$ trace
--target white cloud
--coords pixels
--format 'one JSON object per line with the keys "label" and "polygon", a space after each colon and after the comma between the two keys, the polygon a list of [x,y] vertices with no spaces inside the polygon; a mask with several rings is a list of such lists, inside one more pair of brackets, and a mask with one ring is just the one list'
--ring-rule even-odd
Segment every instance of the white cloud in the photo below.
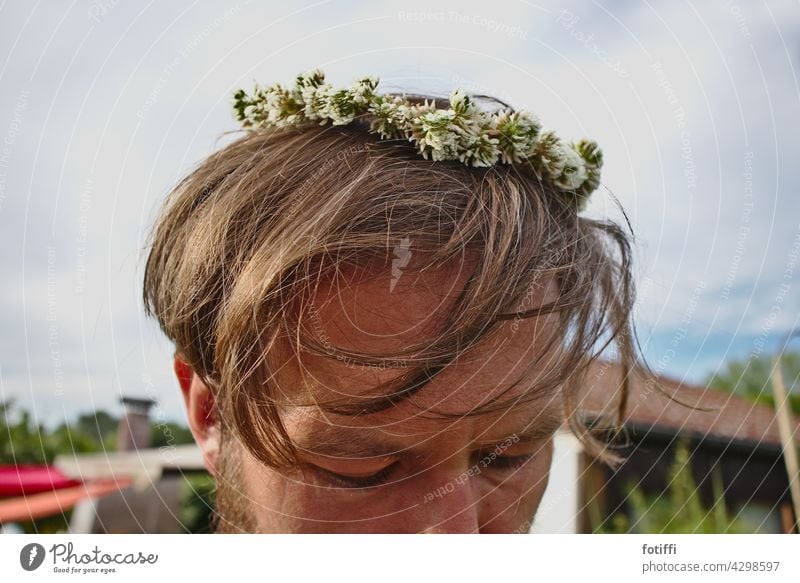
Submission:
{"label": "white cloud", "polygon": [[[53,410],[53,363],[47,347],[48,246],[55,248],[56,304],[70,409],[86,408],[90,397],[111,407],[108,395],[145,390],[143,378],[153,379],[166,408],[178,415],[180,406],[169,370],[169,346],[143,317],[139,298],[141,245],[159,202],[181,174],[214,149],[218,136],[235,127],[228,110],[230,91],[255,79],[288,81],[300,70],[322,65],[336,83],[366,72],[381,75],[384,88],[448,92],[455,85],[495,95],[539,114],[545,125],[568,137],[595,136],[606,152],[605,182],[627,209],[639,237],[640,272],[647,277],[641,305],[641,320],[657,331],[670,331],[694,301],[694,327],[757,334],[775,299],[798,226],[798,91],[796,63],[800,16],[791,2],[757,6],[671,4],[654,8],[633,3],[588,6],[582,3],[510,3],[500,12],[484,2],[404,2],[397,7],[349,2],[298,5],[249,3],[140,6],[115,3],[99,14],[96,3],[84,2],[68,13],[25,7],[4,8],[0,44],[8,58],[0,72],[0,141],[17,125],[0,182],[4,287],[0,294],[6,322],[1,363],[4,390]],[[788,297],[774,330],[790,325],[799,307],[795,293]],[[745,211],[745,156],[751,151],[753,210]],[[688,184],[679,119],[688,131],[694,186]],[[590,210],[595,214],[616,213],[599,192]],[[25,91],[26,108],[15,122],[13,108]],[[579,18],[570,25],[561,10]]]}

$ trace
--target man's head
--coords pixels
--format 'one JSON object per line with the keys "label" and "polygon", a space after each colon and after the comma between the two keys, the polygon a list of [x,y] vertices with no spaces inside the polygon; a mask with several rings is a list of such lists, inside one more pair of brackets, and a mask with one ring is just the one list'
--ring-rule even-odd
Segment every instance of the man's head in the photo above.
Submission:
{"label": "man's head", "polygon": [[359,126],[292,129],[253,132],[210,157],[175,189],[156,226],[145,276],[144,301],[176,346],[175,368],[186,402],[190,426],[217,481],[218,532],[526,532],[547,485],[554,431],[565,422],[596,452],[600,449],[577,416],[580,381],[604,344],[615,338],[624,364],[633,362],[628,327],[632,297],[626,238],[615,226],[578,217],[566,201],[514,166],[480,169],[420,159],[406,142],[377,141]]}

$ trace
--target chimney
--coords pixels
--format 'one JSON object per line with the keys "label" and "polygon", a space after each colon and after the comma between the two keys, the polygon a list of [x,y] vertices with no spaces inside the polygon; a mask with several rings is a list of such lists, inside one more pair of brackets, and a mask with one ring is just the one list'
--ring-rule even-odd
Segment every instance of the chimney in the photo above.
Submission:
{"label": "chimney", "polygon": [[118,424],[117,451],[126,451],[147,448],[150,444],[151,429],[149,415],[150,408],[155,404],[156,400],[130,397],[122,397],[121,401],[125,408],[125,414]]}

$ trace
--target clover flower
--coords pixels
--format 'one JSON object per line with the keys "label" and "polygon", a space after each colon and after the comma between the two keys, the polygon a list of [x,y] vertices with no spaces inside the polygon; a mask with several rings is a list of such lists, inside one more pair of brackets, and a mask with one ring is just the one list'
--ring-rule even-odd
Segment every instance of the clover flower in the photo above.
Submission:
{"label": "clover flower", "polygon": [[240,89],[233,96],[233,112],[244,128],[284,127],[316,122],[320,124],[345,125],[364,115],[369,121],[369,131],[379,135],[381,139],[406,139],[414,144],[421,156],[434,161],[458,161],[472,167],[489,167],[499,163],[528,165],[540,179],[561,192],[581,210],[590,194],[599,187],[603,153],[595,142],[586,139],[570,144],[564,143],[552,132],[542,132],[539,120],[530,113],[506,108],[490,113],[479,108],[471,96],[458,89],[451,91],[448,108],[437,108],[435,101],[420,103],[411,102],[403,96],[379,94],[375,91],[380,80],[371,76],[362,77],[346,88],[336,89],[326,82],[323,70],[315,69],[297,76],[294,87],[288,88],[276,83],[265,88],[256,85],[250,94]]}

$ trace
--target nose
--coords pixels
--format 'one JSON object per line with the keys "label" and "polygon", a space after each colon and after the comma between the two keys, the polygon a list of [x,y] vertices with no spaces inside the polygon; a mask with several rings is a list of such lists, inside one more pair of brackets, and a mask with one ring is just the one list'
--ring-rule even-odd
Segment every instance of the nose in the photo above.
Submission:
{"label": "nose", "polygon": [[455,479],[449,481],[433,490],[427,498],[428,502],[420,505],[420,527],[418,532],[422,534],[436,534],[479,533],[479,503],[473,491],[473,487],[468,480],[459,480]]}

